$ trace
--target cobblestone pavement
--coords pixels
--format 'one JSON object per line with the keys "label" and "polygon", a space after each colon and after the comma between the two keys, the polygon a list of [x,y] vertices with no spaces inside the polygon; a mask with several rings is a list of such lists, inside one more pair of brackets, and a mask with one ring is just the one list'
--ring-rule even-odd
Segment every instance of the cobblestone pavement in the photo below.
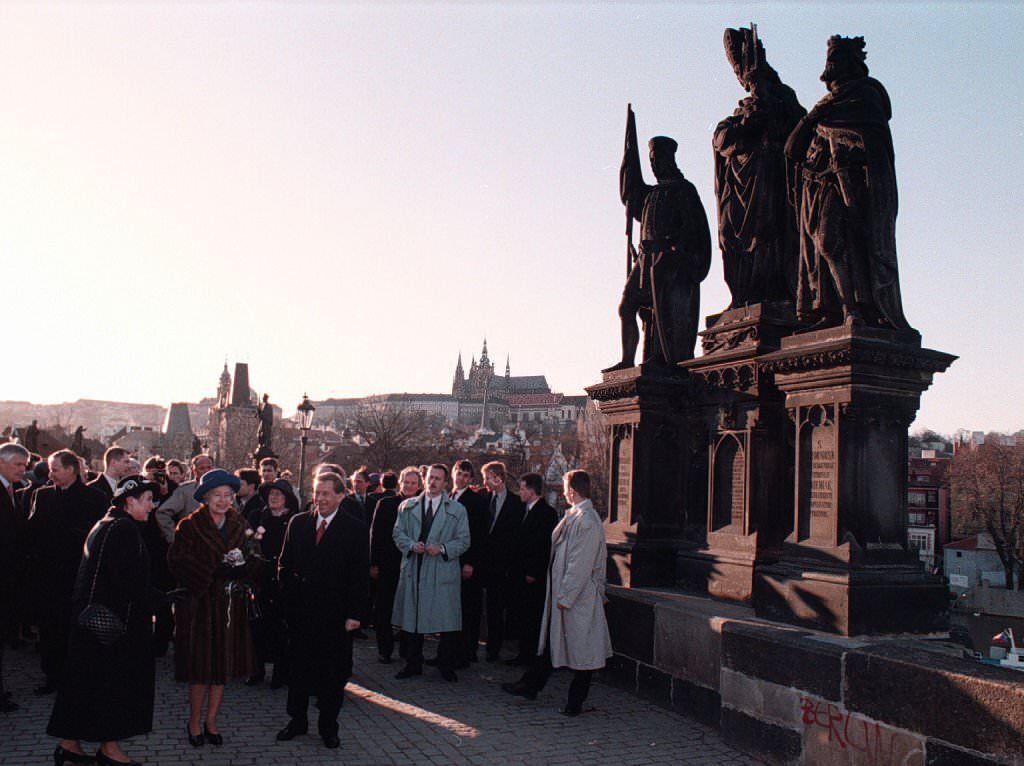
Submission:
{"label": "cobblestone pavement", "polygon": [[[312,734],[284,743],[275,742],[275,734],[287,721],[285,710],[286,691],[233,683],[227,688],[219,722],[226,744],[192,749],[185,738],[186,685],[174,682],[170,657],[158,660],[154,731],[123,743],[126,752],[149,766],[255,766],[259,764],[511,764],[612,764],[619,766],[658,764],[708,764],[738,766],[762,762],[724,743],[715,730],[645,702],[628,693],[595,681],[587,705],[596,709],[574,719],[557,714],[566,696],[570,674],[558,671],[535,702],[509,696],[500,690],[500,683],[517,678],[519,669],[481,662],[460,673],[458,683],[444,683],[435,668],[426,668],[423,676],[400,681],[393,678],[401,663],[379,664],[373,639],[356,641],[355,670],[339,720],[341,748],[327,751],[315,733],[315,710],[311,710]],[[37,659],[31,648],[4,651],[6,682],[21,710],[0,717],[0,764],[18,766],[48,763],[56,743],[44,733],[54,697],[32,695],[32,688],[40,683]]]}

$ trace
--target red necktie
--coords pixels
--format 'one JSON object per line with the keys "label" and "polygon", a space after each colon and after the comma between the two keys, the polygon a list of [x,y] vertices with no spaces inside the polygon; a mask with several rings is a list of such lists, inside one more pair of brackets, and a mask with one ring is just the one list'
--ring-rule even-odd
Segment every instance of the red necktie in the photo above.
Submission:
{"label": "red necktie", "polygon": [[327,526],[326,519],[321,519],[320,525],[318,527],[316,531],[315,542],[318,545],[322,539],[325,533]]}

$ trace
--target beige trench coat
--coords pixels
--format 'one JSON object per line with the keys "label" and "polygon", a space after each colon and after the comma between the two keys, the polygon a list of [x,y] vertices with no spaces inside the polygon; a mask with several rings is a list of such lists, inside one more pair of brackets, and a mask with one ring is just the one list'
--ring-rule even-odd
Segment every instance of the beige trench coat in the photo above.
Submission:
{"label": "beige trench coat", "polygon": [[[604,532],[601,521],[589,500],[585,500],[571,507],[552,533],[552,546],[545,608],[539,641],[539,654],[549,645],[552,667],[568,667],[575,670],[594,670],[602,668],[613,653],[604,609],[607,556]],[[558,604],[568,607],[560,610]]]}

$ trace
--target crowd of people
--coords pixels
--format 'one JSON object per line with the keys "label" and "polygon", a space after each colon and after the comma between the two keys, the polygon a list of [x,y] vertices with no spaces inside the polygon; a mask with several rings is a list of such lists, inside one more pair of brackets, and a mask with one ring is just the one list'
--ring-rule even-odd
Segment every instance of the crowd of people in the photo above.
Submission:
{"label": "crowd of people", "polygon": [[[0,710],[9,714],[20,707],[3,686],[3,644],[36,641],[40,663],[39,695],[56,694],[47,733],[57,739],[54,764],[135,764],[118,742],[152,730],[156,660],[173,646],[175,679],[188,684],[187,741],[194,747],[224,745],[217,719],[229,680],[240,679],[252,687],[268,682],[272,688],[287,686],[287,722],[276,737],[284,742],[309,732],[310,698],[316,698],[318,734],[326,748],[339,747],[338,717],[353,668],[353,641],[374,632],[379,663],[403,662],[394,678],[411,680],[433,665],[444,682],[458,682],[457,672],[480,660],[498,662],[507,643],[516,649],[504,662],[523,668],[520,680],[500,686],[506,693],[534,700],[556,667],[574,670],[564,715],[583,713],[592,674],[613,654],[604,613],[606,551],[601,520],[590,502],[590,477],[580,469],[565,474],[563,491],[568,508],[561,516],[544,500],[542,476],[528,472],[514,481],[501,461],[483,465],[479,484],[468,460],[373,473],[362,467],[350,474],[330,462],[314,467],[311,500],[303,509],[301,495],[270,457],[254,469],[223,470],[203,453],[186,462],[151,457],[141,466],[128,451],[114,445],[104,453],[102,473],[94,474],[76,453],[62,449],[43,459],[14,442],[0,448]],[[424,657],[425,636],[438,635],[436,657]],[[81,743],[101,743],[93,755]]]}

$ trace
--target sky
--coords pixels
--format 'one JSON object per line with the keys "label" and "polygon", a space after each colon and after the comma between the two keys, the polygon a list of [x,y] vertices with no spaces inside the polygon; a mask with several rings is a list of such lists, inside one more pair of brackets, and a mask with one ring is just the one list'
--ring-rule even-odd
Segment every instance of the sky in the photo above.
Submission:
{"label": "sky", "polygon": [[[711,133],[743,95],[722,50],[723,29],[756,22],[769,61],[808,109],[826,92],[819,78],[829,35],[864,35],[871,72],[890,91],[900,199],[897,238],[904,311],[926,346],[961,357],[926,393],[913,428],[1015,431],[1024,427],[1020,243],[1024,237],[1024,71],[1020,59],[1024,7],[1013,3],[259,3],[0,3],[0,245],[9,345],[21,349],[0,378],[0,398],[50,403],[87,398],[166,404],[213,395],[223,363],[249,362],[252,386],[290,413],[301,398],[449,390],[458,353],[467,364],[485,339],[500,370],[508,354],[513,375],[545,374],[555,391],[578,394],[619,356],[617,306],[624,279],[624,215],[617,189],[627,102],[633,104],[641,140],[662,133],[679,141],[678,165],[697,187],[715,229]],[[701,315],[717,313],[730,302],[718,252],[702,289]]]}

